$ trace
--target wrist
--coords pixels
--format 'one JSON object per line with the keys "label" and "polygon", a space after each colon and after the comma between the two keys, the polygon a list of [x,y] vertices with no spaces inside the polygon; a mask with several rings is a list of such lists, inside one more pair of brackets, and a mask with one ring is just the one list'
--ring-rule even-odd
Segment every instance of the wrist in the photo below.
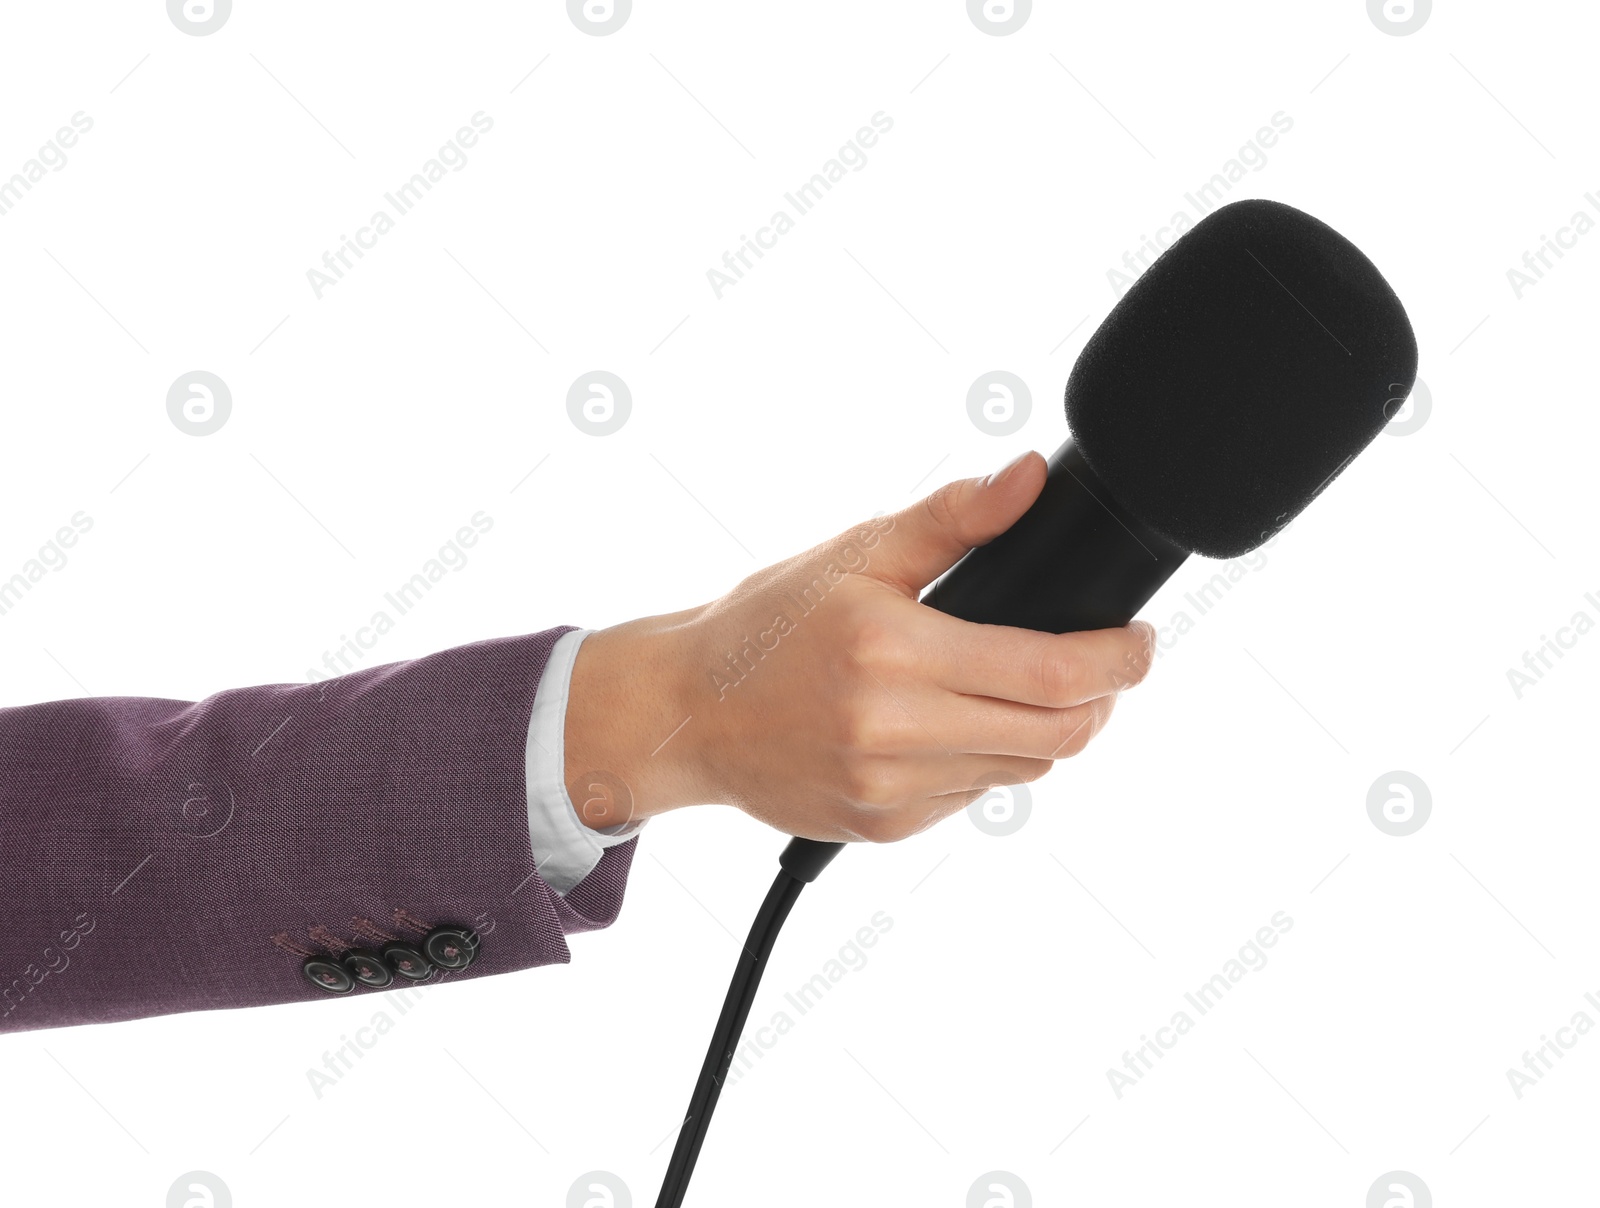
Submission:
{"label": "wrist", "polygon": [[686,668],[687,635],[701,608],[631,621],[595,632],[582,642],[574,664],[564,727],[564,781],[580,821],[591,829],[602,830],[688,805],[701,804],[714,799],[696,738],[694,675]]}

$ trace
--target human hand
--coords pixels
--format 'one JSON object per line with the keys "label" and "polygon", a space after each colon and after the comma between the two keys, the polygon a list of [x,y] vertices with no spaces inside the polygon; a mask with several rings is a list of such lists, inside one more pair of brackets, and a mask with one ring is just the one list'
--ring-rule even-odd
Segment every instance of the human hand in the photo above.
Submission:
{"label": "human hand", "polygon": [[969,805],[993,785],[1035,781],[1060,759],[1078,754],[1109,719],[1118,691],[1142,681],[1152,661],[1155,631],[1141,620],[1123,628],[1059,635],[957,620],[917,602],[918,593],[969,550],[1005,532],[1031,505],[1045,485],[1045,461],[1029,452],[989,477],[954,481],[900,512],[864,524],[752,575],[712,604],[599,630],[583,642],[574,667],[565,731],[568,791],[587,825],[600,829],[690,804],[729,803],[788,834],[829,841],[894,841],[914,834]]}

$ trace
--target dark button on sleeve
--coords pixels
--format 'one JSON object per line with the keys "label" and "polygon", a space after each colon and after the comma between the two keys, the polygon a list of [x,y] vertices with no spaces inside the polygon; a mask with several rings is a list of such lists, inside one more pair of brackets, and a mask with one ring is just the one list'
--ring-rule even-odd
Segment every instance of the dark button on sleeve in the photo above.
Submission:
{"label": "dark button on sleeve", "polygon": [[400,976],[413,981],[425,980],[433,970],[428,959],[415,947],[407,943],[395,942],[385,946],[382,951],[382,956],[392,970]]}
{"label": "dark button on sleeve", "polygon": [[464,969],[473,962],[479,950],[480,940],[476,933],[469,928],[450,925],[437,927],[428,933],[423,942],[423,951],[431,962],[442,969],[456,971]]}
{"label": "dark button on sleeve", "polygon": [[354,981],[350,973],[331,959],[324,957],[310,957],[303,963],[302,970],[307,979],[318,988],[328,993],[339,994],[348,992],[353,989]]}
{"label": "dark button on sleeve", "polygon": [[357,949],[346,953],[341,959],[342,966],[356,981],[365,986],[376,988],[388,987],[393,981],[393,973],[378,954],[370,951]]}

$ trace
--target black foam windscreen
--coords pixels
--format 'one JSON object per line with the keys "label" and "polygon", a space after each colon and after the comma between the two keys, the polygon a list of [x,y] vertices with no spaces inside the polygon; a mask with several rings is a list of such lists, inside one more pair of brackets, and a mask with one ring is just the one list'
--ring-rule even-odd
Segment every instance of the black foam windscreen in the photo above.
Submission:
{"label": "black foam windscreen", "polygon": [[1065,397],[1068,424],[1088,466],[1126,509],[1156,532],[1186,549],[1213,557],[1234,557],[1266,541],[1305,507],[1383,428],[1414,384],[1418,353],[1410,323],[1396,295],[1364,253],[1326,224],[1285,204],[1249,199],[1214,210],[1158,257],[1124,295],[1086,344],[1069,377]]}

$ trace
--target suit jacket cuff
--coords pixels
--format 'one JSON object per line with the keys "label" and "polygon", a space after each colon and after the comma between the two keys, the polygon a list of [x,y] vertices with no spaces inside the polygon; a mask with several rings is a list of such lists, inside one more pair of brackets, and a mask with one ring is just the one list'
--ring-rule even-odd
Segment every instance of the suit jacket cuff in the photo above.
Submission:
{"label": "suit jacket cuff", "polygon": [[641,830],[646,820],[638,819],[598,831],[582,822],[566,788],[564,737],[571,678],[579,647],[592,630],[574,629],[563,634],[554,645],[535,694],[526,747],[528,813],[533,856],[541,878],[557,893],[565,896],[596,868],[607,849],[628,841]]}

